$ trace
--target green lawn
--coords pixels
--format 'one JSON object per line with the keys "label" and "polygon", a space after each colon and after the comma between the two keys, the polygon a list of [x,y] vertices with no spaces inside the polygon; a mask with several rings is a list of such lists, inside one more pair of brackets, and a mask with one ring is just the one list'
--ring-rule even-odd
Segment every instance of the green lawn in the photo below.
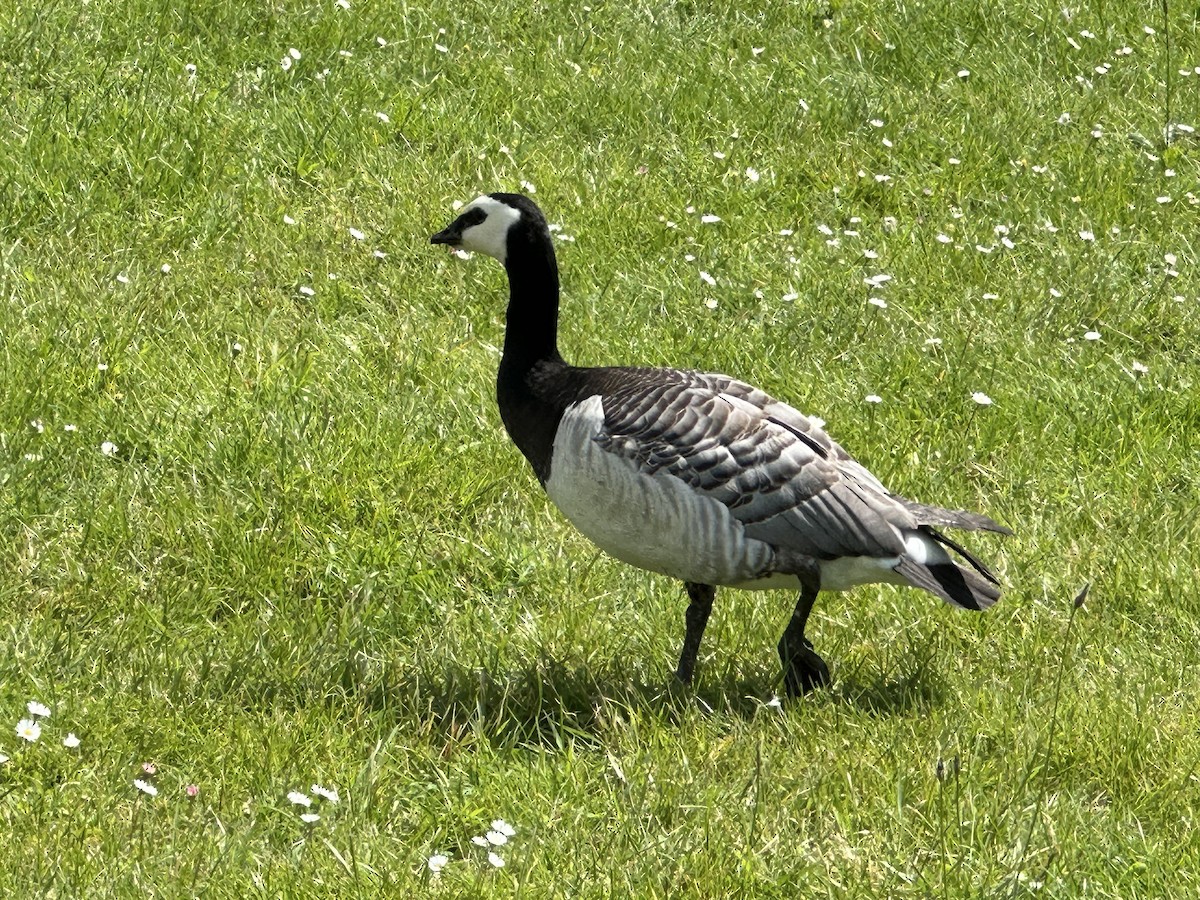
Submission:
{"label": "green lawn", "polygon": [[[1200,398],[1200,134],[1200,26],[1191,7],[1142,4],[864,2],[752,3],[722,14],[701,3],[547,5],[96,0],[7,5],[0,18],[0,636],[0,896],[131,897],[1185,897],[1200,892],[1200,652]],[[1006,596],[985,616],[953,611],[917,590],[874,587],[821,596],[808,632],[834,672],[830,688],[779,708],[776,645],[794,597],[720,592],[692,692],[671,687],[686,601],[680,585],[603,558],[556,513],[501,428],[492,393],[507,286],[495,262],[442,254],[427,239],[480,191],[532,189],[560,236],[564,354],[576,362],[674,364],[736,374],[828,422],[828,431],[895,490],[921,500],[988,512],[1016,534],[968,541],[1004,578]],[[31,699],[49,707],[35,742],[16,734]],[[504,846],[475,846],[498,818],[516,830]]]}

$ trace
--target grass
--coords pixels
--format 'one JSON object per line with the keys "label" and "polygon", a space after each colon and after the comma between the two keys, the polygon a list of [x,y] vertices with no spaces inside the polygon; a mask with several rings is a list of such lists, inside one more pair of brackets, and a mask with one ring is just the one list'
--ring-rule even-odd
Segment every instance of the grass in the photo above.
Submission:
{"label": "grass", "polygon": [[[1003,4],[748,4],[721,14],[695,3],[557,5],[256,4],[96,0],[7,8],[0,29],[0,298],[0,708],[11,720],[0,741],[0,894],[31,896],[508,896],[1153,897],[1194,895],[1200,878],[1195,648],[1200,638],[1197,407],[1196,134],[1166,126],[1195,123],[1200,44],[1192,15],[1150,4]],[[487,259],[464,263],[427,246],[459,200],[528,182],[562,233],[563,350],[573,361],[685,364],[738,375],[829,421],[829,431],[898,492],[983,511],[1012,526],[1015,538],[971,542],[1004,575],[1006,598],[984,617],[954,613],[915,591],[871,587],[820,599],[809,633],[834,670],[831,688],[779,709],[766,703],[780,682],[774,647],[793,602],[786,594],[719,594],[693,693],[669,690],[686,601],[679,586],[601,557],[554,512],[502,432],[491,394],[504,307],[503,273]],[[497,870],[471,841],[500,816],[517,828]],[[339,790],[307,825],[286,795],[316,782]],[[36,744],[14,734],[31,698],[52,708]],[[452,858],[435,880],[425,862],[439,851]]]}

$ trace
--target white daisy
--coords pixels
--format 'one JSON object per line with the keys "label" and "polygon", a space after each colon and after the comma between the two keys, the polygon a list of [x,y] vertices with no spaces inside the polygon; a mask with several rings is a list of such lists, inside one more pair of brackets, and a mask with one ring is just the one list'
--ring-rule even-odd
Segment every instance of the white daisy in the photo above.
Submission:
{"label": "white daisy", "polygon": [[74,749],[80,746],[80,739],[71,731],[63,740],[63,745],[70,749]]}
{"label": "white daisy", "polygon": [[312,801],[310,797],[303,793],[298,791],[291,791],[287,794],[287,798],[292,804],[303,806],[307,808],[311,806]]}
{"label": "white daisy", "polygon": [[318,813],[308,813],[300,814],[300,820],[306,824],[310,824],[314,823],[320,819],[320,815]]}
{"label": "white daisy", "polygon": [[39,739],[41,731],[40,725],[32,719],[21,719],[16,726],[16,735],[20,738],[30,743],[36,742]]}
{"label": "white daisy", "polygon": [[133,786],[138,790],[152,797],[157,796],[159,790],[153,784],[141,779],[133,779]]}
{"label": "white daisy", "polygon": [[48,718],[51,714],[51,710],[43,704],[35,700],[32,700],[27,703],[27,709],[30,715],[34,717]]}
{"label": "white daisy", "polygon": [[508,837],[513,837],[516,833],[515,828],[502,819],[496,819],[491,822],[491,826],[493,830],[502,834]]}
{"label": "white daisy", "polygon": [[987,406],[993,404],[993,400],[984,392],[977,391],[972,393],[971,397],[974,402],[980,405]]}
{"label": "white daisy", "polygon": [[438,853],[429,857],[427,864],[430,871],[434,876],[438,875],[441,871],[449,862],[449,858],[447,855]]}
{"label": "white daisy", "polygon": [[310,789],[312,794],[319,796],[333,804],[337,804],[340,799],[339,795],[336,789],[331,788],[327,788],[319,784],[312,784]]}
{"label": "white daisy", "polygon": [[505,860],[494,852],[489,852],[488,856],[488,860],[491,865],[496,868],[503,868],[505,865]]}

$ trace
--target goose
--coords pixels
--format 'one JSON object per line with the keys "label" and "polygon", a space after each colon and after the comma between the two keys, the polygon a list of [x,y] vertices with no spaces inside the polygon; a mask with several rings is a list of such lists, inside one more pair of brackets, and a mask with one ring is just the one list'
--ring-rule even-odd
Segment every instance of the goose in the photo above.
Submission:
{"label": "goose", "polygon": [[726,375],[671,368],[574,366],[565,361],[556,347],[561,284],[548,222],[529,196],[503,192],[483,195],[466,205],[447,227],[431,236],[431,243],[495,257],[506,269],[510,290],[496,392],[502,423],[553,503],[574,526],[604,552],[628,564],[683,581],[688,598],[683,641],[675,676],[690,685],[717,587],[799,590],[794,610],[778,644],[786,693],[794,697],[829,683],[830,671],[804,632],[819,591],[841,591],[870,582],[916,586],[959,608],[984,611],[1000,598],[999,581],[979,560],[939,529],[1012,533],[985,515],[915,502],[890,492],[810,418],[759,389]]}

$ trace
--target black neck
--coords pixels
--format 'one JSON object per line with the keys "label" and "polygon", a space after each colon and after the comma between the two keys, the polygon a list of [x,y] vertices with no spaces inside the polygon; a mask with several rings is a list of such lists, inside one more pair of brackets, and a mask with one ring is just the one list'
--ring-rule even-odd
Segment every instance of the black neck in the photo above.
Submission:
{"label": "black neck", "polygon": [[503,352],[497,379],[497,397],[502,419],[508,433],[532,466],[543,485],[549,477],[552,448],[559,421],[570,398],[562,396],[560,379],[567,367],[557,349],[559,278],[553,247],[545,222],[539,216],[535,221],[522,220],[514,226],[508,237],[505,265],[511,283]]}
{"label": "black neck", "polygon": [[559,296],[559,281],[557,265],[548,232],[535,228],[520,228],[519,233],[510,235],[505,267],[509,278],[510,292],[501,369],[510,371],[515,377],[521,377],[540,361],[562,361],[557,348]]}

